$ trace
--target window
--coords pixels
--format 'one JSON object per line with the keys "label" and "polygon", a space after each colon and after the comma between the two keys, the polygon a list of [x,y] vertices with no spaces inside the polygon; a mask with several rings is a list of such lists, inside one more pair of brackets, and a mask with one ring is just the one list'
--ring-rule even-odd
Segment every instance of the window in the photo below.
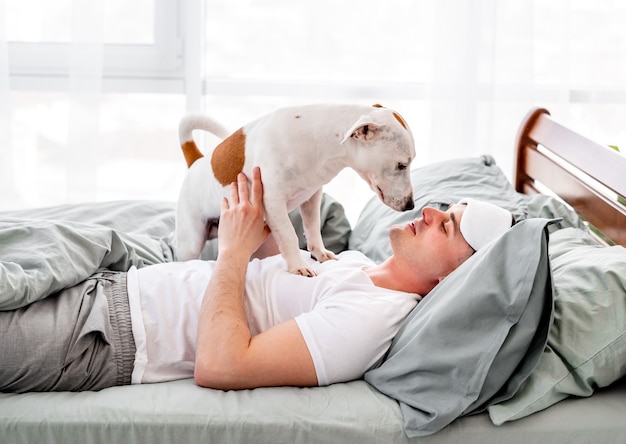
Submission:
{"label": "window", "polygon": [[[7,15],[7,35],[11,80],[13,89],[28,90],[63,90],[72,71],[88,77],[91,71],[102,77],[103,89],[111,91],[133,91],[151,89],[167,89],[166,82],[182,77],[182,57],[178,34],[178,11],[176,0],[134,0],[130,2],[122,0],[91,1],[79,0],[59,0],[52,2],[44,0],[5,0]],[[84,70],[76,70],[76,60],[83,64]],[[153,86],[160,81],[162,86]]]}

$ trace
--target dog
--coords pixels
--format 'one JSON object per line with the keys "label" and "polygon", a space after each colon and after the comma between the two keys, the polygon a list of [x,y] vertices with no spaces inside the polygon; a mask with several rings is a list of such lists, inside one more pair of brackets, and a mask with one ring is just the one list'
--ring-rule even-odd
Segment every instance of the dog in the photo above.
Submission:
{"label": "dog", "polygon": [[[253,166],[259,166],[263,175],[264,193],[264,215],[290,273],[313,277],[315,273],[300,256],[297,236],[287,213],[300,206],[308,251],[320,262],[335,258],[333,253],[325,249],[320,230],[320,207],[322,187],[346,167],[354,169],[386,205],[398,211],[412,210],[414,206],[410,176],[410,165],[415,156],[413,136],[405,120],[396,112],[380,105],[369,106],[355,105],[326,105],[320,104],[282,108],[247,124],[231,134],[215,120],[203,115],[186,115],[181,121],[179,127],[180,144],[188,166],[188,171],[181,188],[176,213],[177,260],[198,259],[207,239],[213,237],[216,230],[210,229],[219,219],[221,198],[227,195],[229,185],[236,180],[238,173],[243,172],[250,178]],[[197,129],[208,131],[222,139],[209,156],[203,156],[191,135]]]}

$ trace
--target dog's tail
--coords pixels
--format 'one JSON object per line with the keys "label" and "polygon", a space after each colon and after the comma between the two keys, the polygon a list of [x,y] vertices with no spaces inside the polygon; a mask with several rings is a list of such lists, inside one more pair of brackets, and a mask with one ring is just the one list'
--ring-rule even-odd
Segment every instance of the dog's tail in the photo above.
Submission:
{"label": "dog's tail", "polygon": [[224,140],[230,133],[226,128],[216,121],[205,115],[193,114],[189,114],[182,118],[179,125],[179,141],[188,167],[190,167],[195,161],[204,156],[198,148],[193,138],[192,132],[196,129],[207,131]]}

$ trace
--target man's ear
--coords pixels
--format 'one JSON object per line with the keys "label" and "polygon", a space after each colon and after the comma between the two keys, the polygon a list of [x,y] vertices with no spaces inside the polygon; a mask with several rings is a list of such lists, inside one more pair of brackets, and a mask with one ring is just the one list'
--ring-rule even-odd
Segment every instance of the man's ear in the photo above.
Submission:
{"label": "man's ear", "polygon": [[372,121],[371,116],[362,116],[345,132],[343,140],[339,143],[342,144],[351,137],[357,140],[366,141],[376,138],[380,133],[382,126]]}

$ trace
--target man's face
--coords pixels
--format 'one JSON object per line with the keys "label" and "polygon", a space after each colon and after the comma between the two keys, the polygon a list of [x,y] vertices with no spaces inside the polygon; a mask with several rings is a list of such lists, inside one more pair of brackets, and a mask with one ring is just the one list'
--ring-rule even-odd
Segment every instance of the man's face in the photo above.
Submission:
{"label": "man's face", "polygon": [[390,241],[394,255],[398,260],[405,261],[409,269],[417,269],[426,274],[432,279],[438,281],[453,271],[472,255],[473,251],[460,232],[459,225],[466,206],[457,204],[452,206],[445,212],[429,207],[423,208],[422,217],[406,224],[393,226],[390,231]]}

